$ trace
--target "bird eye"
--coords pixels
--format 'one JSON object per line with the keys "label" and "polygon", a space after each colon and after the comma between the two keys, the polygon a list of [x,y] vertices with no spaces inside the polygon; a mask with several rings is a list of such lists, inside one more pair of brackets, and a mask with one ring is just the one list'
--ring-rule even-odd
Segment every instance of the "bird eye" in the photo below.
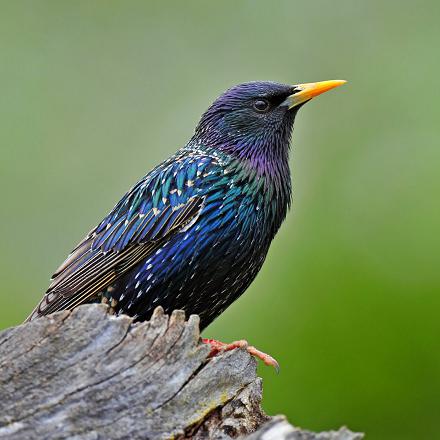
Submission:
{"label": "bird eye", "polygon": [[258,112],[265,112],[269,109],[270,105],[268,101],[264,99],[256,99],[253,104],[253,108]]}

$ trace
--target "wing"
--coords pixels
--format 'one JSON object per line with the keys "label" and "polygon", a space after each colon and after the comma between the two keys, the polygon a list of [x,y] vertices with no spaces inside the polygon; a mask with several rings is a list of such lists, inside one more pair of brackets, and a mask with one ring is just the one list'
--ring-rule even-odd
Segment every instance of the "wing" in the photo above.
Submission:
{"label": "wing", "polygon": [[60,310],[71,309],[95,297],[128,271],[165,243],[170,237],[196,221],[203,207],[204,200],[203,189],[213,178],[213,172],[208,170],[218,165],[210,156],[201,156],[197,158],[176,155],[146,176],[127,193],[102,222],[85,237],[53,275],[51,284],[45,295],[33,312],[27,319],[27,322],[39,316],[46,315]]}

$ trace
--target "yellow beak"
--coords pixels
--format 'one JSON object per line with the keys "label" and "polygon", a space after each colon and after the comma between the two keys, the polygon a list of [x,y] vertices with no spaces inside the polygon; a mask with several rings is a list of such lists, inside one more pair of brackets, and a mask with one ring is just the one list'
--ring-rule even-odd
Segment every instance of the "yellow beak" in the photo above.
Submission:
{"label": "yellow beak", "polygon": [[346,80],[330,80],[328,81],[324,81],[312,83],[308,83],[300,84],[294,86],[298,91],[291,95],[286,99],[286,103],[290,109],[299,105],[321,94],[346,83]]}

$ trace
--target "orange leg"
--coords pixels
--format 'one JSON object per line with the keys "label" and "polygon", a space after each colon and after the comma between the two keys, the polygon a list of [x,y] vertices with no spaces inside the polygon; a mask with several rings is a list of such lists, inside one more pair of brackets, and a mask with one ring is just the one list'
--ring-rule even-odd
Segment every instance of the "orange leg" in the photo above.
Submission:
{"label": "orange leg", "polygon": [[279,364],[274,358],[267,354],[259,350],[252,346],[250,346],[246,340],[241,340],[235,341],[231,343],[224,343],[220,341],[214,339],[210,339],[202,338],[202,342],[211,345],[211,351],[209,356],[212,357],[220,353],[238,348],[244,348],[249,353],[253,356],[263,361],[267,366],[273,366],[278,374],[279,370]]}

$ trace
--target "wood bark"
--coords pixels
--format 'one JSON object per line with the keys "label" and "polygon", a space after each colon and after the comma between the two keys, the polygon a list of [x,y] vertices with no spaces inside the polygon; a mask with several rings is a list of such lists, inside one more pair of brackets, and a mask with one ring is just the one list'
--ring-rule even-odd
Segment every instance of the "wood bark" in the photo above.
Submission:
{"label": "wood bark", "polygon": [[200,341],[197,316],[192,316],[186,321],[183,311],[176,311],[169,317],[158,307],[149,322],[135,323],[127,316],[111,316],[104,305],[84,305],[72,311],[59,312],[4,331],[0,333],[0,439],[172,439],[181,440],[185,439],[312,440],[359,440],[363,437],[344,428],[337,431],[317,434],[295,428],[282,416],[270,417],[261,410],[262,380],[256,376],[256,362],[245,350],[237,349],[209,359],[209,347]]}

